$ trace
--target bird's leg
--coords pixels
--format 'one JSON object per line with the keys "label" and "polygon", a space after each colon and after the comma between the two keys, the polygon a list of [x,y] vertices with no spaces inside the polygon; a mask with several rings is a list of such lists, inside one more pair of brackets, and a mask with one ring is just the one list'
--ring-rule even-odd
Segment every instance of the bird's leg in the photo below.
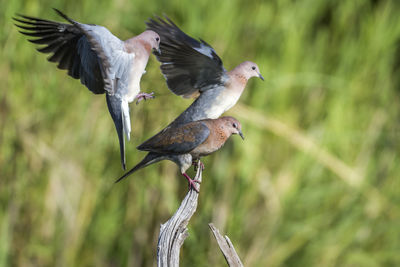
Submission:
{"label": "bird's leg", "polygon": [[194,165],[194,170],[197,171],[198,163],[199,161],[200,163],[201,170],[202,170],[206,169],[205,168],[204,164],[199,160],[201,159],[196,159],[198,160],[193,160],[192,163],[193,167]]}
{"label": "bird's leg", "polygon": [[137,99],[136,105],[137,104],[143,100],[151,99],[155,98],[154,96],[154,92],[148,93],[143,92],[139,92],[135,98]]}
{"label": "bird's leg", "polygon": [[199,192],[195,186],[195,183],[201,184],[202,183],[198,180],[192,179],[185,173],[182,173],[182,174],[188,181],[189,190],[193,189],[194,190],[198,193],[199,193]]}

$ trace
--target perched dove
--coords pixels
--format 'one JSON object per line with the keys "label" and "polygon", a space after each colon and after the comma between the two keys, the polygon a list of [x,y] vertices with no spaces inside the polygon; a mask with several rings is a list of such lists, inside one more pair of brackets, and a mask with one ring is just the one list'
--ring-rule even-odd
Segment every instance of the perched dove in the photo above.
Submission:
{"label": "perched dove", "polygon": [[67,69],[70,76],[81,81],[87,88],[95,94],[101,94],[106,93],[106,99],[108,108],[116,128],[119,140],[122,166],[125,170],[125,147],[124,134],[129,141],[131,128],[128,102],[137,101],[153,98],[153,94],[140,93],[140,80],[148,61],[152,49],[159,50],[160,36],[153,31],[147,30],[139,35],[124,41],[120,40],[104,27],[92,24],[82,24],[69,18],[59,10],[54,9],[60,16],[67,20],[70,24],[61,23],[22,15],[14,20],[18,22],[17,26],[26,31],[19,31],[23,34],[37,38],[29,41],[33,43],[47,46],[37,49],[43,53],[54,53],[47,59],[51,62],[58,62],[58,69]]}
{"label": "perched dove", "polygon": [[191,122],[170,127],[149,139],[136,148],[140,150],[145,151],[149,151],[145,158],[115,182],[118,182],[138,170],[156,162],[163,160],[169,160],[175,162],[179,167],[182,174],[189,182],[189,189],[193,188],[197,191],[193,184],[198,181],[192,179],[186,174],[186,170],[191,166],[193,162],[200,159],[200,157],[208,155],[220,149],[232,134],[238,134],[244,139],[241,129],[241,124],[234,117],[223,117],[216,119],[208,119]]}
{"label": "perched dove", "polygon": [[213,48],[200,38],[200,42],[187,35],[176,26],[170,19],[166,17],[166,21],[160,18],[157,20],[150,19],[147,23],[147,29],[156,32],[160,35],[161,39],[160,47],[161,53],[153,52],[161,63],[161,70],[165,77],[169,89],[174,93],[185,98],[194,96],[198,98],[171,124],[185,123],[205,119],[216,119],[223,113],[235,105],[242,93],[248,81],[251,77],[258,77],[264,80],[256,63],[245,61],[232,70],[228,72],[224,68],[221,60]]}

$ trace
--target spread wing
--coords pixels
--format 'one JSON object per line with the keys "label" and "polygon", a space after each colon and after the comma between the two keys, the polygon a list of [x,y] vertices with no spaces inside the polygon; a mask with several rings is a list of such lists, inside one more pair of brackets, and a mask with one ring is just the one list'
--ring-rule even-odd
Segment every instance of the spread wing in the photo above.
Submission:
{"label": "spread wing", "polygon": [[167,16],[165,21],[159,17],[155,20],[151,19],[146,23],[148,29],[157,32],[160,36],[161,41],[160,46],[161,54],[154,52],[158,60],[162,63],[160,68],[166,79],[167,85],[172,92],[183,97],[189,97],[194,94],[216,87],[216,86],[224,84],[227,79],[226,71],[220,58],[212,47],[202,40],[198,41],[187,35],[176,26]]}
{"label": "spread wing", "polygon": [[210,129],[203,123],[198,121],[196,122],[192,122],[175,127],[171,127],[167,128],[151,138],[146,141],[137,147],[139,150],[146,151],[161,153],[183,154],[187,153],[191,151],[206,140],[210,133]]}
{"label": "spread wing", "polygon": [[108,93],[113,94],[119,89],[119,83],[126,84],[125,80],[128,78],[130,68],[133,63],[134,54],[125,52],[123,42],[112,34],[104,27],[96,25],[81,24],[69,18],[58,10],[55,10],[58,14],[72,24],[61,23],[22,15],[13,19],[20,24],[15,25],[22,29],[21,33],[36,38],[29,40],[30,42],[47,46],[38,49],[39,52],[53,54],[47,59],[51,62],[57,62],[60,69],[66,69],[71,77],[78,79],[91,91],[96,94],[101,94],[107,91]]}

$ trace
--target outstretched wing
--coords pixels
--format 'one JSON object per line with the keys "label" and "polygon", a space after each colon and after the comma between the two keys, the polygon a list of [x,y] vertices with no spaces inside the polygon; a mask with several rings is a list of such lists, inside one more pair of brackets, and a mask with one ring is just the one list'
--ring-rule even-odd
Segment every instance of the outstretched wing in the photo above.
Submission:
{"label": "outstretched wing", "polygon": [[67,24],[21,15],[13,20],[18,22],[17,26],[22,29],[21,33],[29,36],[38,38],[29,40],[30,42],[46,46],[38,49],[39,52],[46,53],[54,53],[47,59],[51,62],[58,62],[58,68],[68,70],[68,75],[81,81],[89,90],[96,94],[101,94],[107,91],[112,95],[116,92],[119,80],[127,79],[130,67],[133,62],[134,54],[130,54],[124,51],[124,43],[112,34],[104,27],[96,25],[81,24],[69,18],[58,10],[56,12],[72,24]]}
{"label": "outstretched wing", "polygon": [[149,139],[136,148],[143,151],[148,151],[160,153],[185,154],[191,151],[206,140],[210,133],[209,128],[203,123],[198,121],[196,122],[192,122],[175,127],[171,127],[167,128],[163,131]]}
{"label": "outstretched wing", "polygon": [[192,38],[179,29],[167,16],[165,21],[159,17],[155,20],[151,19],[146,23],[148,29],[157,32],[160,36],[161,41],[160,46],[161,54],[154,52],[158,60],[162,63],[160,68],[166,79],[167,85],[172,92],[183,97],[189,97],[194,94],[216,87],[216,86],[224,84],[227,79],[226,71],[221,60],[213,48],[200,38],[200,42]]}

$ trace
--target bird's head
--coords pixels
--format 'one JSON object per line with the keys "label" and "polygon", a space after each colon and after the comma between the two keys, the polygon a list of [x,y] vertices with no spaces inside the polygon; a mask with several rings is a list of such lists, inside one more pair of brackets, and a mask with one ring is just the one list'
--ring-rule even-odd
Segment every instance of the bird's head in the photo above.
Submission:
{"label": "bird's head", "polygon": [[160,36],[155,32],[151,30],[147,30],[143,32],[140,37],[151,46],[151,49],[155,50],[159,54],[161,54],[160,47]]}
{"label": "bird's head", "polygon": [[241,130],[241,125],[239,121],[235,118],[228,116],[224,116],[226,117],[221,117],[220,120],[222,120],[225,128],[228,130],[231,135],[234,134],[238,134],[244,141],[244,136]]}
{"label": "bird's head", "polygon": [[257,64],[250,61],[245,61],[238,66],[242,75],[247,79],[249,79],[253,77],[258,77],[262,80],[264,81],[264,79],[260,72],[259,68]]}

